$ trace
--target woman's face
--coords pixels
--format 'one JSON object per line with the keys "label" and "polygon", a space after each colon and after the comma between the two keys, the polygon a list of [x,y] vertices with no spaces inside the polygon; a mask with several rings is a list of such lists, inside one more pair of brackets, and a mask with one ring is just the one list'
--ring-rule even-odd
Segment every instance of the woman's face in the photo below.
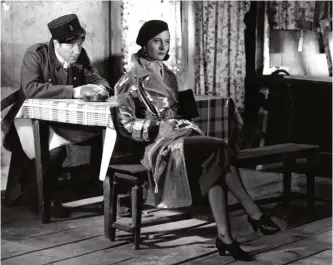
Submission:
{"label": "woman's face", "polygon": [[148,41],[147,45],[146,46],[148,57],[148,59],[153,61],[157,60],[162,61],[169,50],[170,36],[169,31],[166,30],[157,35]]}

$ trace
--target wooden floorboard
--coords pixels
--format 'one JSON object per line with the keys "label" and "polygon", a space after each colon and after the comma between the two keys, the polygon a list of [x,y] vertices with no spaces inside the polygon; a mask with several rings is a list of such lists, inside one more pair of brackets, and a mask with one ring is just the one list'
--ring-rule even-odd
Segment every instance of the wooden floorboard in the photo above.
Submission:
{"label": "wooden floorboard", "polygon": [[[25,264],[29,265],[50,264],[93,264],[99,265],[116,263],[122,265],[136,264],[140,265],[147,264],[227,264],[231,262],[236,264],[231,256],[221,257],[217,256],[214,244],[214,238],[216,234],[216,228],[215,224],[205,220],[191,219],[177,220],[155,225],[144,226],[142,230],[142,250],[133,250],[131,245],[125,240],[130,238],[127,233],[121,232],[117,233],[117,241],[111,242],[103,236],[103,226],[96,219],[94,224],[78,227],[68,230],[68,227],[63,231],[33,236],[18,241],[2,240],[2,264]],[[246,217],[242,211],[231,212],[233,234],[242,244],[243,249],[259,257],[256,264],[272,264],[266,262],[275,257],[273,249],[283,248],[278,253],[284,252],[283,246],[313,237],[315,238],[317,234],[331,232],[332,218],[327,218],[269,236],[261,236],[258,232],[254,233],[245,221]],[[329,237],[318,236],[316,240],[322,244],[318,248],[299,253],[303,258],[323,251],[322,247]],[[168,220],[168,215],[161,211],[154,214],[146,214],[146,223],[161,219]],[[287,256],[280,262],[296,260],[294,257]],[[123,222],[129,222],[128,218],[123,218]],[[167,212],[176,216],[177,212]],[[306,241],[308,245],[312,241]]]}
{"label": "wooden floorboard", "polygon": [[290,263],[290,265],[331,265],[332,263],[332,250],[330,249],[318,253],[303,259],[299,260],[295,262]]}
{"label": "wooden floorboard", "polygon": [[80,218],[76,218],[64,220],[60,220],[54,221],[48,224],[41,224],[39,218],[33,223],[26,222],[28,223],[26,225],[4,226],[3,225],[1,229],[2,235],[1,234],[2,239],[11,240],[23,240],[28,238],[41,236],[60,232],[78,228],[86,226],[97,225],[103,225],[103,220],[100,215],[97,216],[88,217]]}
{"label": "wooden floorboard", "polygon": [[[113,260],[114,253],[121,250],[124,258],[129,257],[128,253],[135,256],[141,253],[133,250],[131,244],[123,240],[129,238],[126,233],[119,233],[120,237],[118,237],[116,242],[111,242],[102,235],[88,238],[84,236],[91,233],[91,235],[96,234],[97,227],[91,227],[86,230],[86,226],[84,229],[76,230],[74,235],[68,235],[68,238],[61,234],[54,240],[49,239],[41,240],[41,238],[33,238],[34,242],[28,241],[34,246],[39,246],[40,250],[27,251],[26,254],[22,254],[14,256],[13,253],[10,253],[11,257],[2,259],[3,264],[46,264],[51,262],[57,265],[56,261],[61,261],[60,264],[64,263],[68,259],[76,260],[77,264],[110,264],[110,260]],[[148,232],[153,241],[162,241],[163,249],[167,250],[168,237],[181,229],[184,229],[184,225],[186,222],[186,228],[196,227],[207,222],[196,220],[183,220],[185,221],[180,221],[143,228],[143,239]],[[178,244],[184,244],[183,248],[186,248],[188,237],[183,237]],[[122,248],[120,246],[117,250],[111,249],[113,245],[128,244]],[[5,253],[13,247],[15,246],[8,244],[7,248],[5,243],[4,247]],[[98,263],[92,263],[92,260],[96,260],[96,256],[101,257],[101,261],[94,261]],[[47,240],[48,247],[42,248],[42,244]],[[201,238],[197,237],[192,239],[195,242],[199,242]],[[146,252],[151,252],[150,247],[146,247]],[[27,239],[24,243],[25,247],[27,244]],[[167,236],[163,236],[163,232],[167,234]],[[77,237],[77,241],[72,240]],[[54,244],[61,242],[63,244]],[[25,250],[22,245],[21,249]]]}
{"label": "wooden floorboard", "polygon": [[[195,208],[195,218],[187,212],[164,210],[145,210],[143,215],[142,242],[140,250],[132,250],[132,244],[128,242],[130,235],[124,232],[117,232],[116,242],[111,242],[105,238],[103,228],[104,224],[103,215],[94,213],[84,213],[84,209],[74,213],[71,219],[57,219],[48,224],[41,224],[38,216],[31,216],[26,212],[20,212],[17,207],[2,209],[2,235],[1,264],[24,265],[60,264],[67,265],[107,265],[111,264],[126,265],[178,265],[203,264],[207,265],[224,264],[255,264],[259,265],[278,264],[332,264],[327,262],[332,260],[331,249],[331,233],[332,229],[331,206],[331,193],[326,192],[323,200],[316,200],[315,208],[316,212],[315,216],[310,216],[304,201],[294,201],[287,210],[278,203],[274,203],[263,205],[268,212],[280,218],[276,220],[283,231],[271,236],[264,236],[259,232],[254,232],[247,221],[247,217],[242,209],[229,211],[231,223],[232,234],[241,244],[242,248],[254,255],[257,260],[251,263],[243,263],[235,260],[229,255],[222,257],[218,256],[214,243],[216,235],[216,226],[207,212],[203,214]],[[120,218],[120,223],[129,223],[131,218]],[[324,192],[318,192],[318,197],[323,196]],[[318,259],[323,263],[314,263]]]}
{"label": "wooden floorboard", "polygon": [[[329,232],[325,232],[309,238],[304,239],[284,245],[278,248],[261,253],[258,255],[256,255],[256,259],[257,263],[256,264],[262,263],[263,264],[271,264],[271,261],[274,260],[274,265],[287,264],[294,261],[300,260],[328,249],[331,249],[331,240],[332,234],[330,230]],[[235,265],[239,263],[235,263]]]}
{"label": "wooden floorboard", "polygon": [[[2,260],[36,251],[42,251],[63,245],[70,245],[70,244],[97,237],[104,236],[104,229],[103,216],[99,216],[99,219],[93,219],[90,225],[83,224],[74,226],[70,229],[64,224],[65,229],[59,231],[57,228],[59,224],[54,223],[46,224],[45,229],[41,226],[38,226],[39,228],[47,231],[38,235],[34,234],[34,236],[31,235],[21,240],[8,240],[2,239],[1,258]],[[158,211],[151,214],[145,214],[143,218],[143,224],[162,221],[165,223],[159,226],[148,226],[147,228],[143,228],[143,236],[146,231],[151,232],[153,227],[158,231],[163,229],[160,227],[168,227],[167,221],[171,218],[183,214],[177,211]],[[119,221],[125,223],[129,222],[129,218],[123,218]],[[117,235],[127,237],[125,232],[121,232]],[[27,227],[25,230],[29,230]]]}
{"label": "wooden floorboard", "polygon": [[[253,255],[255,255],[256,260],[252,262],[246,262],[246,264],[272,264],[272,260],[274,264],[284,264],[274,260],[282,255],[285,259],[284,247],[300,244],[301,246],[304,240],[305,244],[312,241],[313,245],[317,243],[317,240],[322,243],[319,247],[319,251],[317,248],[313,248],[314,254],[325,249],[321,249],[328,246],[327,240],[331,234],[332,224],[332,218],[325,218],[325,219],[314,222],[269,236],[262,236],[258,238],[242,244],[241,247]],[[216,254],[204,258],[184,263],[187,265],[193,264],[197,265],[224,264],[228,264],[234,258],[230,257],[221,257]],[[243,262],[235,261],[231,264],[243,264]],[[273,255],[278,248],[277,256]],[[304,255],[303,251],[301,254],[306,256],[307,251]]]}
{"label": "wooden floorboard", "polygon": [[[88,240],[83,240],[76,242],[67,244],[45,249],[32,252],[17,256],[7,259],[2,260],[1,264],[6,265],[16,265],[20,264],[29,265],[39,265],[52,263],[74,257],[77,258],[88,253],[93,253],[97,251],[99,252],[104,249],[111,249],[111,248],[125,243],[121,241],[112,242],[107,239],[103,236],[92,238]],[[112,251],[113,253],[116,251]]]}
{"label": "wooden floorboard", "polygon": [[[52,248],[58,246],[72,243],[99,236],[104,235],[104,228],[101,224],[96,226],[88,226],[82,227],[75,229],[63,231],[57,233],[42,235],[43,236],[34,237],[19,241],[13,243],[16,245],[20,244],[21,247],[17,247],[16,246],[14,250],[11,241],[3,240],[4,244],[2,245],[1,258],[2,260],[11,257],[31,252],[31,248],[34,248],[34,252],[35,251]],[[28,247],[26,251],[24,245]]]}

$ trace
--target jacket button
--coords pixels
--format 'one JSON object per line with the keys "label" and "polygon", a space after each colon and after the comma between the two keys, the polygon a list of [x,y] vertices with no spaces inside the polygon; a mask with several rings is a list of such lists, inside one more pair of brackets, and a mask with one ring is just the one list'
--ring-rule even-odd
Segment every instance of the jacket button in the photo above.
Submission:
{"label": "jacket button", "polygon": [[75,80],[76,80],[76,77],[72,78]]}
{"label": "jacket button", "polygon": [[51,82],[53,80],[50,79],[47,81]]}

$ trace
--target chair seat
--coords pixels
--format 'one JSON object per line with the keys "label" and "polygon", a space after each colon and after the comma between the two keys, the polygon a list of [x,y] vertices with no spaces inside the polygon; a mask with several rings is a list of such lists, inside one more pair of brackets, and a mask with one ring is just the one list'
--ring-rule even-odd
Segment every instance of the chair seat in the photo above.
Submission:
{"label": "chair seat", "polygon": [[142,173],[147,171],[147,169],[141,164],[120,164],[118,165],[116,164],[108,166],[115,171],[118,171],[126,173],[137,174]]}

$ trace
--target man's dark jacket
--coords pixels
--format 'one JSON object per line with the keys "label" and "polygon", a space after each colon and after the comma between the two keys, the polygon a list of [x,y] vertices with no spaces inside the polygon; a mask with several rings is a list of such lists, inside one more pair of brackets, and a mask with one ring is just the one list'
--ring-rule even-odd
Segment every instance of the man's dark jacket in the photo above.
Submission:
{"label": "man's dark jacket", "polygon": [[[12,150],[13,144],[17,144],[17,136],[13,125],[13,121],[18,111],[26,98],[42,98],[65,99],[73,98],[73,88],[86,84],[100,84],[109,89],[109,83],[99,75],[96,68],[92,65],[86,52],[83,48],[77,62],[73,66],[67,70],[62,67],[55,54],[53,40],[51,39],[49,43],[39,43],[34,45],[27,49],[23,59],[20,78],[21,82],[20,88],[17,99],[2,121],[2,129],[4,133],[4,138],[3,145],[7,150]],[[83,141],[95,136],[98,132],[94,127],[80,126],[68,124],[53,124],[52,127],[57,134],[74,143]]]}

